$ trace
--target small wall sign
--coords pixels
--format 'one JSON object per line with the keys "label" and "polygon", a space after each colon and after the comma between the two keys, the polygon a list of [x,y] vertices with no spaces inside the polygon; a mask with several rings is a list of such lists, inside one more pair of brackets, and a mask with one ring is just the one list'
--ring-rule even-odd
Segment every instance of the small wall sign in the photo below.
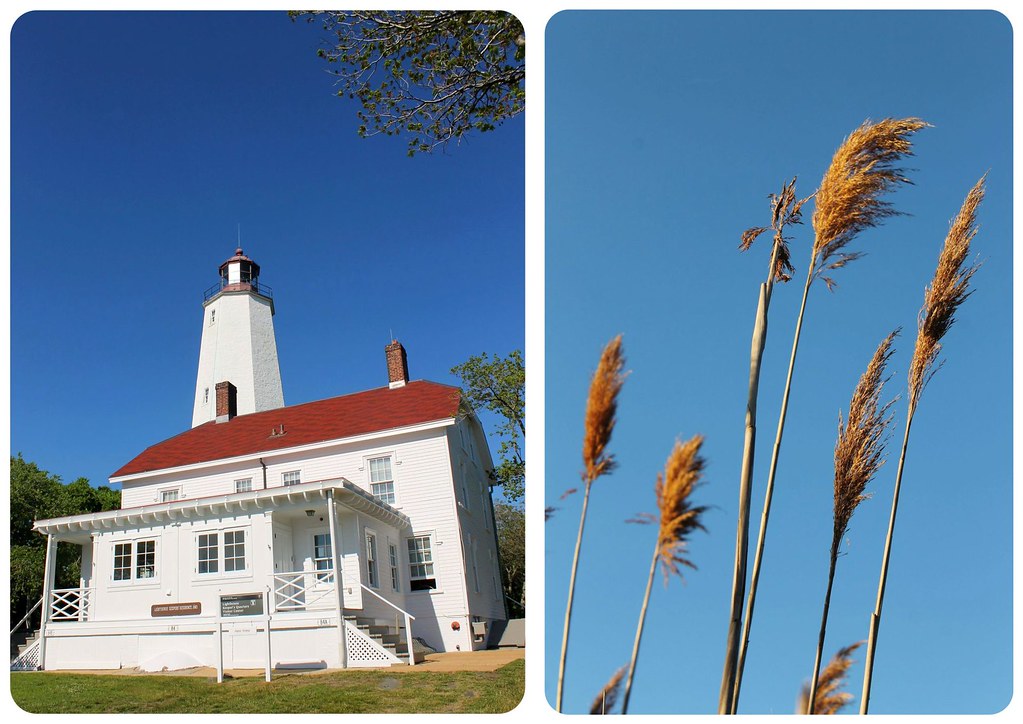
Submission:
{"label": "small wall sign", "polygon": [[162,604],[151,605],[151,617],[171,616],[196,615],[201,614],[201,602],[180,602],[182,603]]}
{"label": "small wall sign", "polygon": [[227,595],[220,596],[220,602],[221,616],[226,617],[240,616],[263,615],[264,611],[263,598],[263,592],[255,593]]}

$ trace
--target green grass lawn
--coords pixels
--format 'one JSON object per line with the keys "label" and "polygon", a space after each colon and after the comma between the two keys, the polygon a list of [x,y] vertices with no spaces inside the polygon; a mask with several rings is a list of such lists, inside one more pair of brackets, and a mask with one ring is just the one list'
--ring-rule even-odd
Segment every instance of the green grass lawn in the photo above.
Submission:
{"label": "green grass lawn", "polygon": [[260,677],[226,679],[223,684],[202,677],[90,675],[32,672],[11,674],[11,697],[25,711],[35,713],[397,713],[503,713],[517,706],[524,693],[524,662],[519,659],[494,672],[430,672],[375,670],[350,670],[315,675],[277,674],[269,684]]}

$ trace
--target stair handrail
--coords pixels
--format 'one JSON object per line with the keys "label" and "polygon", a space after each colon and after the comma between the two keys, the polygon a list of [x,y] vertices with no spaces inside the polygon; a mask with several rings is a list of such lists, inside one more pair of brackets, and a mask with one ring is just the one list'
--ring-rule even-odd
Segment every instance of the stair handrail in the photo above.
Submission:
{"label": "stair handrail", "polygon": [[400,613],[414,620],[415,620],[415,616],[402,609],[370,588],[360,582],[360,587],[396,610]]}
{"label": "stair handrail", "polygon": [[13,635],[33,614],[38,609],[39,609],[43,602],[43,598],[42,595],[35,604],[21,620],[11,630],[10,635]]}
{"label": "stair handrail", "polygon": [[410,666],[415,666],[413,644],[411,633],[411,620],[415,620],[414,616],[360,582],[359,583],[360,587],[388,605],[403,615],[405,620],[406,639],[408,662]]}

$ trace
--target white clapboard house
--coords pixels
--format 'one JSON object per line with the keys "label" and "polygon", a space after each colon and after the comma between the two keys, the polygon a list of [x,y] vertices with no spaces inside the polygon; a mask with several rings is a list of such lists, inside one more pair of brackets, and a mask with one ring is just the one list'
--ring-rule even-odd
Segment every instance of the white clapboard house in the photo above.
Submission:
{"label": "white clapboard house", "polygon": [[[405,349],[396,341],[386,347],[387,386],[294,406],[284,406],[272,319],[275,310],[270,289],[259,283],[259,267],[239,250],[220,267],[220,282],[206,292],[192,428],[144,450],[112,475],[109,482],[122,486],[122,509],[36,522],[35,529],[48,540],[40,633],[21,657],[20,667],[52,669],[137,668],[162,671],[195,666],[252,667],[368,667],[410,662],[410,636],[441,652],[485,648],[493,622],[506,619],[488,474],[493,465],[482,426],[454,387],[409,379]],[[81,546],[81,581],[75,589],[54,589],[55,550],[58,542]]]}

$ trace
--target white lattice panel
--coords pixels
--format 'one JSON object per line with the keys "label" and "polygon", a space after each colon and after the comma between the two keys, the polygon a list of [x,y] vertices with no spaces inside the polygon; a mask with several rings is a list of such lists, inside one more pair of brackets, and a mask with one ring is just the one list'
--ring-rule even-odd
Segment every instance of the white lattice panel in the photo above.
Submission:
{"label": "white lattice panel", "polygon": [[37,641],[20,655],[11,662],[11,671],[34,671],[39,669],[40,663],[39,659],[40,647],[40,642]]}
{"label": "white lattice panel", "polygon": [[349,622],[345,621],[348,663],[351,668],[368,667],[387,667],[394,663],[401,663],[399,659],[386,650],[375,641]]}

